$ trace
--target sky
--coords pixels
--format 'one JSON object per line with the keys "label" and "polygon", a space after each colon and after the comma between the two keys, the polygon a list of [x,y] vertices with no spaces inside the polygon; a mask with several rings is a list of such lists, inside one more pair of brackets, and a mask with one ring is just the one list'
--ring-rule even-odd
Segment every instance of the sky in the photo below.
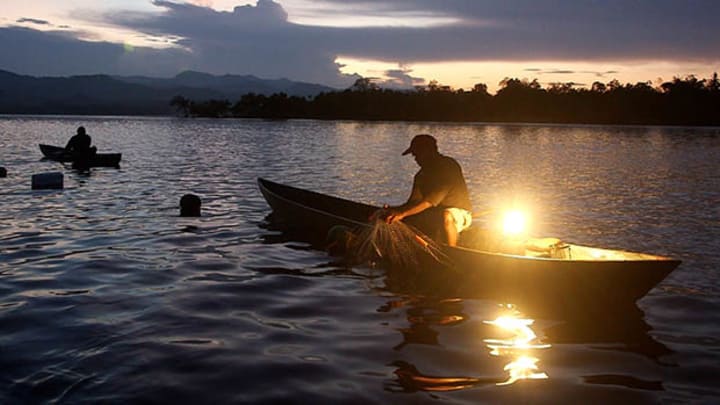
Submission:
{"label": "sky", "polygon": [[493,93],[504,78],[536,79],[544,86],[560,82],[589,87],[594,81],[630,83],[650,81],[653,85],[687,75],[707,78],[720,69],[720,47],[719,0],[284,0],[192,0],[2,0],[0,10],[0,69],[35,76],[63,76],[89,74],[138,75],[169,78],[187,69],[218,74],[251,74],[265,79],[285,78],[347,89],[358,77],[370,78],[383,87],[409,88],[436,80],[439,84],[469,90],[477,83],[485,83]]}

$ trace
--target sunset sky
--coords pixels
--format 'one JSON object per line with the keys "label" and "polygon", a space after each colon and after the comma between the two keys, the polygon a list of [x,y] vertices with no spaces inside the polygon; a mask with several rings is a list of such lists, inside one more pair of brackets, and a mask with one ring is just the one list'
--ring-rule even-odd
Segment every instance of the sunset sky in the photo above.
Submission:
{"label": "sunset sky", "polygon": [[188,69],[216,74],[250,74],[263,78],[285,78],[346,88],[359,76],[376,78],[384,86],[403,87],[426,84],[431,80],[458,88],[470,89],[476,83],[486,83],[493,92],[504,77],[536,79],[545,86],[554,82],[572,82],[589,87],[595,80],[606,83],[613,79],[626,82],[671,80],[675,76],[709,77],[720,68],[720,24],[716,23],[720,8],[719,0],[545,0],[262,0],[249,2],[226,0],[198,0],[189,2],[156,0],[31,0],[4,0],[0,6],[0,69],[35,76],[61,76],[96,73],[169,77]]}

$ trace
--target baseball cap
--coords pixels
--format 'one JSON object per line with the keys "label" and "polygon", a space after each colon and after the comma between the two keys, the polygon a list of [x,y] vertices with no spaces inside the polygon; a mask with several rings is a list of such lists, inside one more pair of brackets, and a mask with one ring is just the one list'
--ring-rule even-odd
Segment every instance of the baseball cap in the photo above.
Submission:
{"label": "baseball cap", "polygon": [[432,136],[428,134],[420,134],[415,136],[412,140],[410,145],[401,155],[405,155],[421,150],[437,150],[437,144],[436,139]]}

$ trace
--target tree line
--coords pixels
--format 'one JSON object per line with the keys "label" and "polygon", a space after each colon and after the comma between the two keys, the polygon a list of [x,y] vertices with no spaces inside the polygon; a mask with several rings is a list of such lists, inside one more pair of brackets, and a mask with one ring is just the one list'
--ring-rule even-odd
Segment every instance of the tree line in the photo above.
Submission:
{"label": "tree line", "polygon": [[615,79],[607,83],[595,82],[588,88],[577,88],[574,83],[553,83],[544,88],[536,80],[505,78],[494,96],[490,94],[485,84],[478,83],[471,90],[455,89],[432,80],[427,86],[418,86],[411,90],[382,89],[370,79],[360,78],[347,90],[321,93],[313,97],[289,96],[283,92],[268,96],[252,93],[246,94],[233,103],[228,100],[192,101],[178,94],[169,102],[181,115],[191,117],[219,117],[285,119],[296,118],[319,119],[490,122],[572,123],[595,124],[686,125],[720,126],[720,82],[716,73],[709,79],[699,79],[694,76],[678,77],[656,86],[648,82],[622,84]]}

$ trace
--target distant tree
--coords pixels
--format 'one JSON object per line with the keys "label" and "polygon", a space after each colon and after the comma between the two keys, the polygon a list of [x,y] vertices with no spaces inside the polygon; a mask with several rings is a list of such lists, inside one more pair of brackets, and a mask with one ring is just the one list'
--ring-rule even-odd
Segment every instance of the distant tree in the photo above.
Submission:
{"label": "distant tree", "polygon": [[614,91],[622,88],[623,87],[621,83],[616,79],[614,79],[607,83],[606,87],[607,91]]}
{"label": "distant tree", "polygon": [[234,117],[258,117],[260,113],[264,108],[267,101],[267,97],[263,95],[259,95],[254,93],[247,93],[231,107],[231,112]]}
{"label": "distant tree", "polygon": [[595,93],[603,93],[607,91],[607,86],[603,83],[598,81],[594,81],[591,87],[591,91]]}
{"label": "distant tree", "polygon": [[655,91],[650,81],[647,81],[643,82],[638,82],[634,85],[627,85],[626,87],[635,91],[636,92],[641,92],[650,93],[655,92]]}
{"label": "distant tree", "polygon": [[708,79],[706,86],[708,90],[712,92],[716,92],[720,91],[720,82],[718,79],[718,73],[714,72],[712,77],[709,81]]}
{"label": "distant tree", "polygon": [[489,94],[488,91],[488,86],[484,83],[478,83],[473,86],[473,87],[471,91],[472,93],[484,95]]}
{"label": "distant tree", "polygon": [[188,117],[191,104],[191,101],[181,95],[176,95],[170,100],[170,105],[176,108],[176,111],[185,117]]}
{"label": "distant tree", "polygon": [[192,103],[190,107],[190,113],[195,116],[217,118],[230,116],[230,109],[231,103],[227,100],[222,100],[212,99],[199,103]]}
{"label": "distant tree", "polygon": [[490,95],[485,84],[476,84],[471,91],[455,90],[432,79],[426,86],[415,87],[417,91],[382,89],[370,79],[362,78],[346,90],[321,93],[312,98],[297,97],[279,93],[268,96],[249,93],[244,95],[231,106],[227,100],[215,100],[192,102],[179,95],[170,102],[180,109],[185,107],[191,116],[222,117],[290,118],[431,121],[538,122],[612,124],[720,125],[720,81],[715,73],[711,79],[699,79],[693,76],[678,78],[655,87],[649,81],[623,84],[614,79],[606,84],[596,81],[589,88],[578,88],[576,83],[551,83],[545,90],[537,80],[506,78],[500,82],[500,88],[495,95]]}
{"label": "distant tree", "polygon": [[516,78],[507,78],[507,77],[499,82],[501,90],[514,90],[518,89],[527,90],[541,90],[542,88],[537,79],[533,79],[531,82],[526,79],[521,80]]}
{"label": "distant tree", "polygon": [[660,86],[662,90],[666,93],[685,94],[694,93],[705,88],[705,80],[698,80],[694,75],[690,75],[683,79],[678,77],[674,77],[673,81],[664,83]]}
{"label": "distant tree", "polygon": [[365,92],[370,91],[374,91],[379,90],[379,86],[370,78],[358,78],[350,88],[351,91]]}
{"label": "distant tree", "polygon": [[573,93],[575,89],[574,90],[575,83],[571,82],[563,83],[558,82],[554,83],[550,83],[548,90],[549,93],[556,94],[568,94]]}
{"label": "distant tree", "polygon": [[453,90],[452,86],[444,85],[440,84],[437,80],[432,80],[428,83],[427,87],[427,91],[432,92],[452,92]]}

